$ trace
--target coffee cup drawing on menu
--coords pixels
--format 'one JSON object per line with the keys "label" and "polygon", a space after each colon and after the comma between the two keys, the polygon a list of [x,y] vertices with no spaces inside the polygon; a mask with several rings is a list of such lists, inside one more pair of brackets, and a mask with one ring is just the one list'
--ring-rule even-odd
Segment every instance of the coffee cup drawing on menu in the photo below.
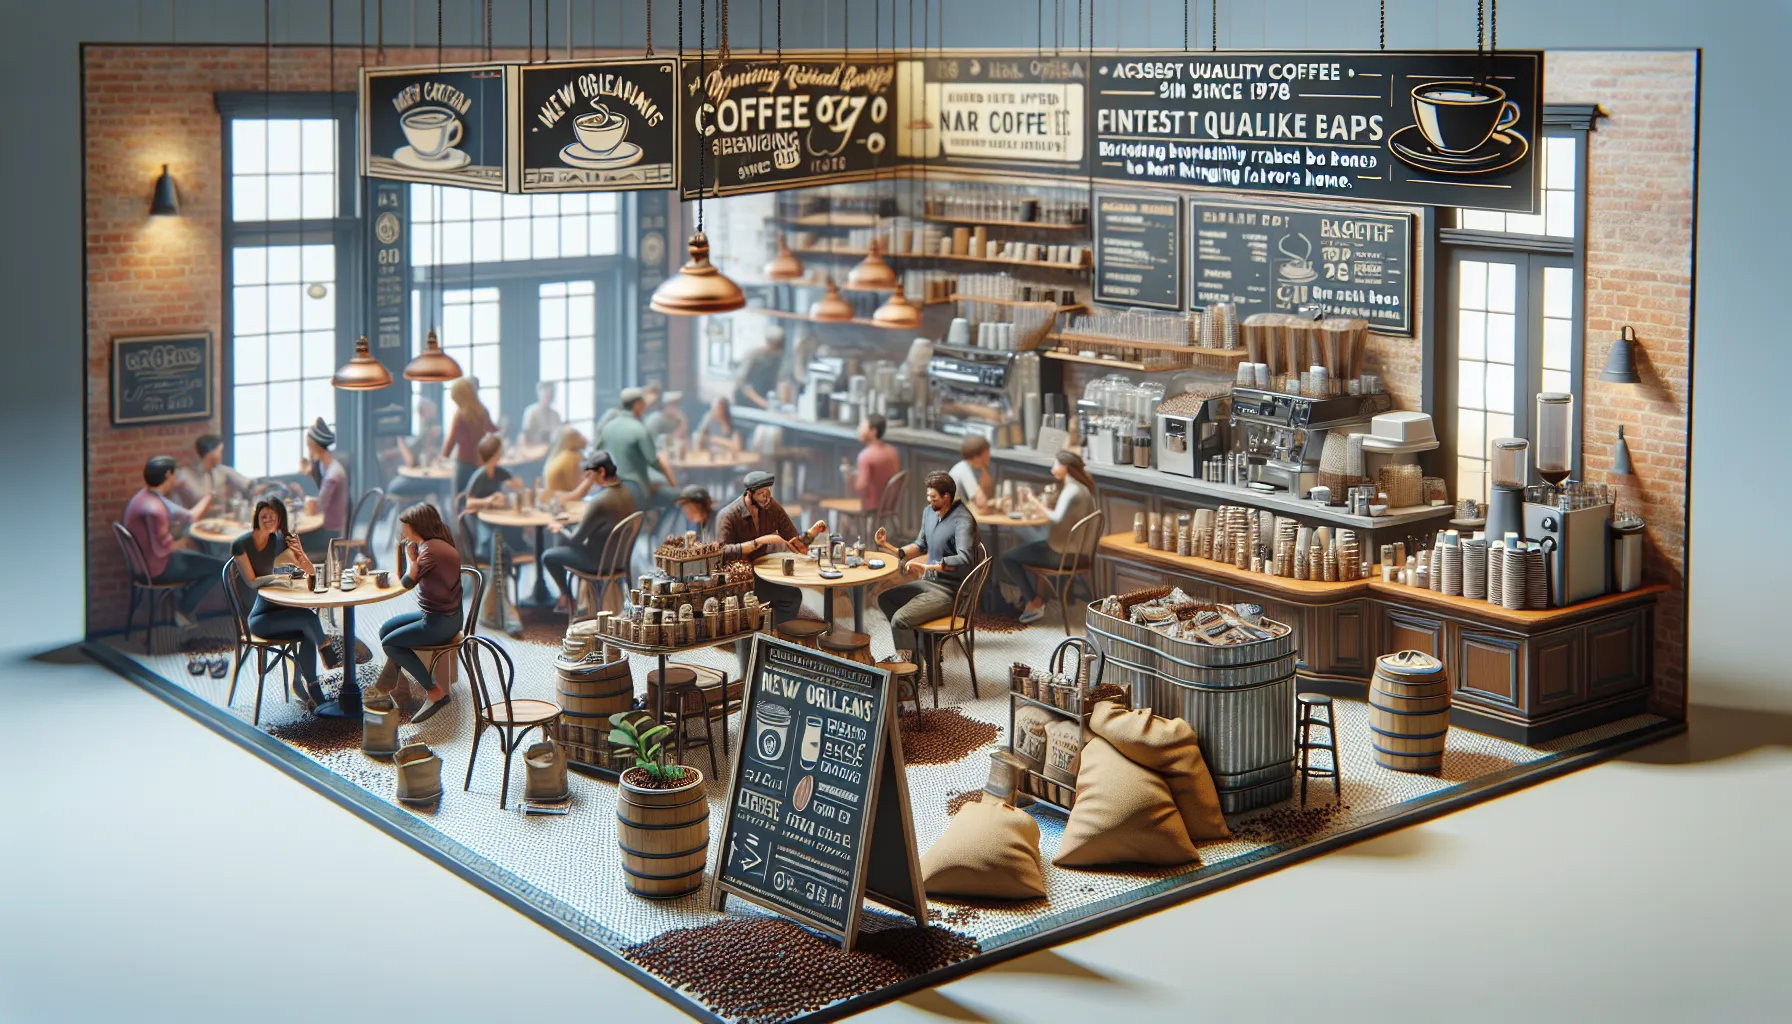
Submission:
{"label": "coffee cup drawing on menu", "polygon": [[566,165],[588,169],[605,169],[629,166],[642,159],[641,147],[626,141],[630,123],[628,117],[599,104],[594,110],[577,115],[571,121],[576,141],[561,149],[560,158]]}
{"label": "coffee cup drawing on menu", "polygon": [[1389,139],[1389,147],[1402,162],[1417,169],[1443,174],[1485,174],[1512,166],[1528,152],[1528,141],[1513,129],[1522,113],[1498,85],[1462,79],[1422,83],[1410,91],[1415,124],[1396,131]]}
{"label": "coffee cup drawing on menu", "polygon": [[400,116],[400,125],[409,144],[394,153],[394,161],[405,165],[432,167],[459,166],[469,159],[466,154],[455,148],[463,138],[464,126],[458,117],[450,110],[437,106],[421,106],[407,111]]}

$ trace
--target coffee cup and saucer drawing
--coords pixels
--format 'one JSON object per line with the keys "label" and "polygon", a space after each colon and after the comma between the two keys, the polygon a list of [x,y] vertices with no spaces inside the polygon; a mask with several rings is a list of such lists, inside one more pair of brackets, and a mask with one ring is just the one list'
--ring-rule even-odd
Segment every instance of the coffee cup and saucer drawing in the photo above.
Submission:
{"label": "coffee cup and saucer drawing", "polygon": [[573,130],[577,140],[561,149],[559,156],[562,162],[573,167],[590,170],[608,170],[630,166],[642,160],[643,152],[639,145],[625,140],[630,125],[628,117],[599,105],[596,110],[573,117]]}
{"label": "coffee cup and saucer drawing", "polygon": [[455,148],[463,137],[464,127],[459,118],[449,109],[437,106],[423,106],[410,109],[400,116],[400,124],[409,145],[399,147],[393,154],[392,161],[406,168],[431,171],[453,171],[469,165],[471,158],[465,151]]}
{"label": "coffee cup and saucer drawing", "polygon": [[1412,88],[1411,94],[1415,123],[1400,129],[1387,139],[1391,152],[1407,166],[1432,173],[1458,175],[1486,174],[1512,166],[1525,158],[1530,144],[1523,135],[1511,129],[1520,119],[1519,107],[1508,100],[1505,91],[1487,82],[1453,80],[1428,82]]}
{"label": "coffee cup and saucer drawing", "polygon": [[[1284,280],[1295,283],[1303,283],[1313,281],[1319,275],[1311,260],[1313,245],[1311,239],[1301,232],[1284,235],[1278,240],[1277,247],[1285,258],[1278,267],[1279,276]],[[1297,253],[1288,247],[1291,240],[1296,240],[1304,246],[1304,251]]]}

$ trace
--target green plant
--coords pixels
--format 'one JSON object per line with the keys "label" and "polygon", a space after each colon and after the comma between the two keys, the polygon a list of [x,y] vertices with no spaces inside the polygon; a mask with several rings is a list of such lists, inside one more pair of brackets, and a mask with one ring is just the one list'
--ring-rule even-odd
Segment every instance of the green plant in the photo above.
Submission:
{"label": "green plant", "polygon": [[671,732],[671,727],[663,723],[641,728],[652,719],[640,712],[621,712],[610,716],[611,729],[607,741],[614,747],[631,754],[635,758],[637,766],[646,771],[650,779],[661,783],[683,781],[688,773],[684,766],[665,763],[662,739]]}

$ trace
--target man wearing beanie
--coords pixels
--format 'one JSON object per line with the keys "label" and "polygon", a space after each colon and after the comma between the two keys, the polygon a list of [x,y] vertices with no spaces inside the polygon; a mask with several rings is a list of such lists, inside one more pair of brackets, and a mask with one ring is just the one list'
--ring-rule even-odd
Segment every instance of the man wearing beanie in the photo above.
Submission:
{"label": "man wearing beanie", "polygon": [[301,471],[311,476],[318,487],[317,506],[323,518],[322,528],[302,536],[306,553],[315,560],[325,558],[330,541],[344,536],[349,528],[349,484],[346,469],[334,456],[332,450],[337,436],[320,416],[307,431],[306,442],[309,457],[302,460]]}

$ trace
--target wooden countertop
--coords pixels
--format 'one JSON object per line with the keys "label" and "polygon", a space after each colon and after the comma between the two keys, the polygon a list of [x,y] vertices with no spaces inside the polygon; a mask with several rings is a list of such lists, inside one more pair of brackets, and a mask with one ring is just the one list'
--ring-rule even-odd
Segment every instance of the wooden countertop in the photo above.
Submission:
{"label": "wooden countertop", "polygon": [[1241,570],[1229,564],[1207,559],[1157,551],[1134,541],[1130,532],[1106,534],[1099,543],[1098,552],[1213,580],[1229,586],[1260,592],[1291,603],[1330,603],[1364,597],[1424,606],[1438,614],[1495,623],[1528,632],[1537,632],[1592,615],[1647,602],[1670,589],[1666,583],[1648,583],[1628,593],[1609,594],[1566,607],[1537,610],[1510,610],[1483,600],[1460,597],[1375,579],[1334,582],[1300,580]]}

